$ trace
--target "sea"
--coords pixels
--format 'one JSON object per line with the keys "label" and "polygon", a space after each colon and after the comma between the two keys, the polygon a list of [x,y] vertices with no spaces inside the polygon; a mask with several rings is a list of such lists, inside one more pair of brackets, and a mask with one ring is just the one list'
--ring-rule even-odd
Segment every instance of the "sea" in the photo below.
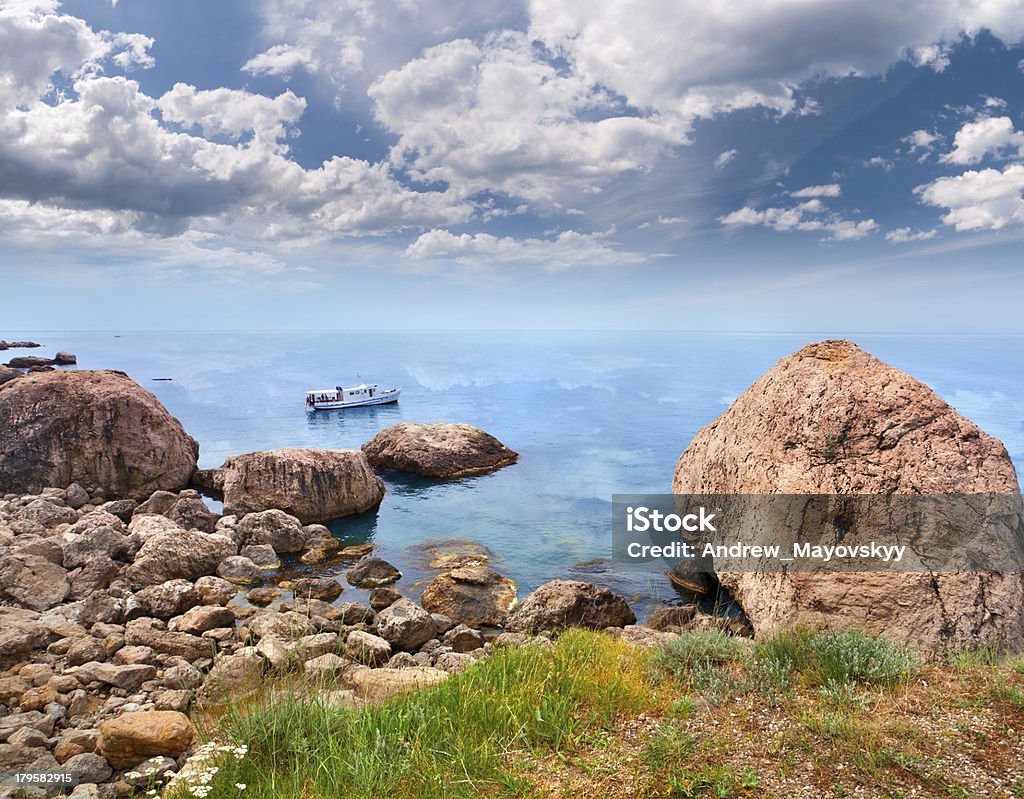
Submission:
{"label": "sea", "polygon": [[[457,552],[471,542],[490,550],[491,566],[518,583],[520,597],[552,578],[581,579],[605,585],[627,596],[640,617],[657,605],[690,601],[676,593],[663,573],[626,571],[611,561],[611,511],[613,494],[670,493],[674,464],[693,437],[775,362],[810,342],[836,336],[819,333],[566,332],[562,331],[85,332],[5,331],[5,338],[37,339],[45,348],[5,354],[51,354],[59,349],[77,354],[79,369],[121,369],[158,398],[200,444],[200,467],[216,467],[231,454],[284,447],[358,448],[380,430],[401,421],[469,423],[487,431],[521,454],[518,463],[486,475],[453,480],[430,480],[395,474],[384,475],[387,492],[378,510],[329,523],[342,543],[374,542],[377,554],[399,567],[404,575],[397,587],[415,599],[437,571],[431,564],[438,553]],[[1016,464],[1024,463],[1024,337],[864,334],[845,335],[879,358],[925,382],[963,414],[1003,441]],[[393,405],[307,414],[304,405],[305,391],[366,382],[402,387],[401,401]],[[321,566],[318,573],[341,575],[347,564]],[[365,599],[365,593],[348,587],[341,600]]]}

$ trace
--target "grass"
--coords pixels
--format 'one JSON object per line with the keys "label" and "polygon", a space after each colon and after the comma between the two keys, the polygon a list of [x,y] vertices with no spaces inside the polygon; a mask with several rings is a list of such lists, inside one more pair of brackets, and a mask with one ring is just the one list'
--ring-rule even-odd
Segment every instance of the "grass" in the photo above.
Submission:
{"label": "grass", "polygon": [[433,688],[356,710],[332,707],[326,699],[334,685],[296,687],[296,675],[276,683],[202,721],[205,738],[247,748],[245,757],[217,756],[218,771],[199,786],[200,799],[245,795],[257,798],[386,797],[405,799],[460,797],[542,797],[659,798],[809,796],[972,796],[982,787],[992,796],[1024,796],[1024,768],[1020,761],[1024,723],[1024,671],[1019,660],[1000,660],[988,654],[961,655],[957,665],[924,665],[902,647],[857,633],[830,633],[796,629],[754,645],[716,631],[692,632],[648,652],[601,633],[569,630],[549,645],[496,650],[483,662]]}

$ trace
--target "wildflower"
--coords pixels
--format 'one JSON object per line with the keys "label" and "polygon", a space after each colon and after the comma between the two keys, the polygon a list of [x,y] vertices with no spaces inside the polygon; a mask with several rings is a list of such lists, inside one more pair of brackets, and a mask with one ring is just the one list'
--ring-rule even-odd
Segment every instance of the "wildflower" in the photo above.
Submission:
{"label": "wildflower", "polygon": [[236,783],[235,786],[239,791],[243,791],[246,790],[247,786],[245,783]]}

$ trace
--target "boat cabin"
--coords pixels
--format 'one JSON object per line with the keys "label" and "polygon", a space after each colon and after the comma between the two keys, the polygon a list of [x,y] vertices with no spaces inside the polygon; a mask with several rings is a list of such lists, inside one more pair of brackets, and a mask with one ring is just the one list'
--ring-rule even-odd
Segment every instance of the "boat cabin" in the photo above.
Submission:
{"label": "boat cabin", "polygon": [[362,384],[358,386],[345,388],[338,386],[333,389],[325,389],[308,392],[306,397],[307,403],[312,404],[328,402],[353,402],[372,398],[384,392],[380,392],[377,384]]}

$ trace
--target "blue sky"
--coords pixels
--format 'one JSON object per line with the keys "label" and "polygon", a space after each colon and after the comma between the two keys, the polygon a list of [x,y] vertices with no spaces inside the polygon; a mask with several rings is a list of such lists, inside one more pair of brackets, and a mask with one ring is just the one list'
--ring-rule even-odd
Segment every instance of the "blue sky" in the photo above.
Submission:
{"label": "blue sky", "polygon": [[5,329],[412,328],[564,328],[1021,332],[1024,263],[1024,1],[738,0],[728,5],[687,0],[475,2],[385,0],[208,2],[0,0],[0,279],[5,288]]}

